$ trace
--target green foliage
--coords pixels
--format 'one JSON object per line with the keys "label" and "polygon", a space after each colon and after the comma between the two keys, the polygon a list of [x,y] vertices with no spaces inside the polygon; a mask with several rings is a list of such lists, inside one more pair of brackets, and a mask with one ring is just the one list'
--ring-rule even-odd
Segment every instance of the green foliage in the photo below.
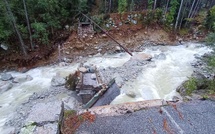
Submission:
{"label": "green foliage", "polygon": [[65,110],[64,113],[64,117],[74,116],[78,113],[74,110]]}
{"label": "green foliage", "polygon": [[185,85],[187,95],[190,95],[193,91],[197,89],[197,79],[193,77],[189,78],[189,80],[185,83],[184,87]]}
{"label": "green foliage", "polygon": [[144,15],[142,19],[143,21],[143,25],[149,25],[155,23],[160,22],[162,18],[161,15],[162,17],[162,10],[158,8],[155,10],[148,10],[146,14],[147,15]]}
{"label": "green foliage", "polygon": [[[104,21],[104,15],[102,14],[100,15],[92,16],[92,18],[91,19],[95,21],[99,26],[102,26]],[[94,30],[97,32],[101,32],[101,29],[94,25]]]}
{"label": "green foliage", "polygon": [[154,0],[148,0],[148,9],[151,10],[152,9],[153,1]]}
{"label": "green foliage", "polygon": [[214,46],[215,42],[215,33],[209,33],[207,37],[206,38],[206,43],[211,46]]}
{"label": "green foliage", "polygon": [[87,11],[88,7],[87,4],[87,0],[79,0],[78,6],[78,10],[83,12]]}
{"label": "green foliage", "polygon": [[[207,80],[207,85],[208,85],[207,89],[209,90],[209,94],[213,94],[215,91],[215,81],[213,80]],[[214,61],[214,63],[215,63],[215,62]]]}
{"label": "green foliage", "polygon": [[207,60],[207,65],[211,67],[215,68],[215,55],[213,53],[211,56],[207,57],[206,62]]}
{"label": "green foliage", "polygon": [[206,26],[210,29],[213,29],[211,30],[215,31],[215,6],[213,6],[209,11],[208,13]]}
{"label": "green foliage", "polygon": [[201,25],[205,25],[206,24],[207,12],[208,11],[202,10],[204,11],[200,11],[197,17],[194,18],[196,19],[194,19],[197,24]]}
{"label": "green foliage", "polygon": [[185,28],[179,30],[179,34],[182,36],[187,35],[189,33],[189,29]]}
{"label": "green foliage", "polygon": [[179,4],[177,0],[171,0],[170,5],[171,6],[170,10],[167,14],[166,17],[166,21],[168,25],[174,24],[173,23],[175,19],[176,11]]}
{"label": "green foliage", "polygon": [[[84,12],[88,10],[87,0],[60,0],[62,1],[56,0],[25,0],[28,14],[27,14],[29,18],[31,27],[32,35],[34,42],[38,44],[38,45],[47,44],[49,43],[49,40],[55,36],[58,30],[64,28],[64,25],[68,24],[79,11],[83,11]],[[11,23],[10,17],[6,10],[4,1],[0,1],[0,13],[1,11],[0,18],[0,42],[5,42],[9,44],[8,42],[14,42],[9,40],[14,39],[15,39],[13,27]],[[8,1],[8,2],[16,20],[17,26],[24,40],[28,41],[29,35],[27,28],[27,23],[25,17],[25,13],[22,1],[14,0],[13,0]]]}
{"label": "green foliage", "polygon": [[127,9],[127,0],[118,0],[118,12],[121,13],[125,12]]}
{"label": "green foliage", "polygon": [[46,30],[46,24],[45,23],[35,22],[31,24],[31,26],[34,32],[33,33],[32,38],[34,39],[38,39],[40,43],[47,44],[49,40],[48,38],[48,34]]}

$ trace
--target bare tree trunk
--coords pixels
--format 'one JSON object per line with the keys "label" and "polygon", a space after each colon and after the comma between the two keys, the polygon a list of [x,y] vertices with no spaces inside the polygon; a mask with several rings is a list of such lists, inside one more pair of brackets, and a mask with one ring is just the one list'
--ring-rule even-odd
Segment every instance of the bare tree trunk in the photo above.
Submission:
{"label": "bare tree trunk", "polygon": [[197,10],[199,5],[201,2],[201,0],[197,0],[197,3],[195,7],[191,16],[189,17],[192,18],[193,18]]}
{"label": "bare tree trunk", "polygon": [[109,3],[109,14],[111,12],[112,2],[112,0],[110,0]]}
{"label": "bare tree trunk", "polygon": [[4,0],[6,7],[7,10],[11,21],[12,23],[16,33],[19,39],[21,46],[21,48],[25,56],[27,56],[27,51],[26,51],[24,42],[18,29],[16,23],[16,21],[10,8],[9,4],[7,0]]}
{"label": "bare tree trunk", "polygon": [[182,15],[179,26],[179,29],[181,29],[182,23],[184,18],[185,12],[187,7],[188,1],[185,1],[185,8],[183,10]]}
{"label": "bare tree trunk", "polygon": [[25,11],[25,15],[27,23],[27,26],[28,28],[30,41],[31,49],[34,50],[34,45],[33,44],[31,30],[29,20],[28,14],[26,6],[26,4],[25,0],[23,0],[24,9]]}
{"label": "bare tree trunk", "polygon": [[133,0],[132,0],[130,6],[130,11],[133,11],[134,5],[133,6],[134,2]]}
{"label": "bare tree trunk", "polygon": [[207,0],[205,7],[207,8],[210,0]]}
{"label": "bare tree trunk", "polygon": [[154,5],[153,9],[155,9],[157,4],[157,0],[154,1]]}
{"label": "bare tree trunk", "polygon": [[194,5],[196,1],[197,0],[194,0],[192,4],[191,8],[188,15],[188,18],[190,18]]}
{"label": "bare tree trunk", "polygon": [[169,1],[170,0],[167,0],[167,2],[165,12],[164,14],[166,14],[168,9]]}
{"label": "bare tree trunk", "polygon": [[180,16],[181,11],[183,3],[183,0],[181,0],[181,2],[179,10],[177,17],[175,27],[175,31],[177,29],[178,23]]}
{"label": "bare tree trunk", "polygon": [[105,3],[105,15],[106,13],[106,9],[107,5],[106,4],[106,0],[104,1]]}

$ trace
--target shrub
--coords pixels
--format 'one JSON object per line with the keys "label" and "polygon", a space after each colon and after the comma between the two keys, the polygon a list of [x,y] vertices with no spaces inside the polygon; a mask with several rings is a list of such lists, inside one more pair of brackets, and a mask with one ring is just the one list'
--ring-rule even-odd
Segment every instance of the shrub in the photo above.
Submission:
{"label": "shrub", "polygon": [[209,33],[207,37],[206,38],[206,43],[209,45],[213,46],[215,43],[215,33]]}
{"label": "shrub", "polygon": [[190,95],[193,91],[197,89],[197,79],[193,77],[189,78],[189,80],[185,83],[184,87],[185,85],[187,95]]}

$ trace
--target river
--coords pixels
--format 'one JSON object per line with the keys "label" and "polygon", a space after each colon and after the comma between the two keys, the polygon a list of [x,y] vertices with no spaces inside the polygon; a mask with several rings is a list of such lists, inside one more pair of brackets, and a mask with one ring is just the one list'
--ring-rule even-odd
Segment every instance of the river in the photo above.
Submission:
{"label": "river", "polygon": [[[129,81],[124,84],[121,89],[121,94],[111,103],[114,104],[154,99],[165,99],[167,100],[172,99],[173,96],[177,96],[175,89],[185,80],[192,74],[193,70],[191,63],[195,61],[195,54],[202,55],[212,50],[200,44],[190,43],[185,44],[187,45],[173,46],[158,46],[150,47],[146,48],[143,52],[149,54],[153,56],[163,53],[166,58],[161,60],[153,58],[154,64],[149,66],[141,71],[135,81]],[[2,132],[1,129],[6,121],[14,116],[14,113],[17,107],[28,100],[28,99],[33,93],[48,90],[51,84],[51,80],[54,75],[59,74],[64,77],[73,72],[77,69],[80,63],[71,63],[70,65],[61,67],[56,65],[34,68],[25,73],[13,72],[8,72],[14,77],[18,77],[28,75],[32,76],[33,80],[29,81],[19,84],[14,84],[12,88],[4,93],[0,94],[0,132]],[[119,67],[121,66],[130,59],[130,55],[123,53],[102,56],[98,55],[90,58],[83,58],[83,61],[87,62],[84,64],[93,64],[98,66],[96,67],[101,67],[106,68],[110,66],[113,67]],[[124,92],[131,91],[135,93],[136,97],[134,98],[128,97]]]}

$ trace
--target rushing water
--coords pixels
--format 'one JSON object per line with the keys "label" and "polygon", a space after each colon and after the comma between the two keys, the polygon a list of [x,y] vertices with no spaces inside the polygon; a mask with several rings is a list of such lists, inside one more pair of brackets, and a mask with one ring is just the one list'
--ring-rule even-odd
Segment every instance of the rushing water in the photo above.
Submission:
{"label": "rushing water", "polygon": [[[174,46],[150,47],[143,51],[152,55],[163,53],[166,55],[166,59],[163,60],[155,59],[155,65],[148,67],[142,71],[134,82],[128,82],[123,86],[121,90],[121,94],[112,102],[113,104],[120,103],[161,98],[162,99],[170,99],[176,94],[175,90],[177,86],[178,86],[192,74],[193,69],[190,63],[195,61],[194,54],[198,54],[201,55],[211,50],[206,47],[197,47],[200,45],[194,44],[186,44],[188,45]],[[47,90],[50,86],[51,82],[51,78],[58,73],[62,76],[66,76],[70,73],[75,71],[78,67],[80,63],[75,63],[64,67],[54,66],[50,66],[37,68],[30,70],[26,73],[10,72],[13,76],[13,77],[29,75],[33,77],[33,80],[19,84],[14,85],[12,89],[1,94],[0,95],[0,132],[2,132],[1,129],[7,119],[11,118],[16,108],[24,102],[27,101],[29,96],[36,92]],[[98,66],[96,67],[117,67],[121,66],[130,59],[129,55],[124,53],[120,53],[122,54],[99,56],[83,59],[87,61],[86,64],[93,64]],[[125,91],[131,91],[136,94],[136,98],[131,98],[125,95]]]}

